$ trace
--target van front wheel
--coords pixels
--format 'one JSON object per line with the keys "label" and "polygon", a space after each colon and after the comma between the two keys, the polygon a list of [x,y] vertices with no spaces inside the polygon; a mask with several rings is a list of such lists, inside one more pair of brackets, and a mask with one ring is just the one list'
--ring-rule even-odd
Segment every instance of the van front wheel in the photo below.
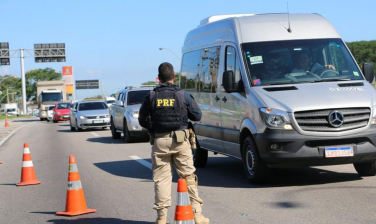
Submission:
{"label": "van front wheel", "polygon": [[252,138],[251,137],[247,137],[244,142],[243,147],[242,156],[244,169],[247,177],[252,184],[261,184],[265,183],[268,179],[270,171],[268,167],[261,161],[257,148]]}
{"label": "van front wheel", "polygon": [[375,176],[376,174],[376,161],[372,161],[374,162],[358,163],[353,163],[354,167],[360,176]]}

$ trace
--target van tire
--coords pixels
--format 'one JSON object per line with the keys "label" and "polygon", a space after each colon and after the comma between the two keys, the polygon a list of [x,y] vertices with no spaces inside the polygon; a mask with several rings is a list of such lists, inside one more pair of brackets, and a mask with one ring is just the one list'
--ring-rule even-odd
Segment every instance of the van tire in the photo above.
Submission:
{"label": "van tire", "polygon": [[111,120],[111,127],[110,127],[113,140],[114,139],[119,139],[121,137],[121,133],[116,132],[116,128],[115,127],[112,118]]}
{"label": "van tire", "polygon": [[77,132],[81,132],[82,130],[82,128],[79,128],[78,123],[76,118],[76,130]]}
{"label": "van tire", "polygon": [[70,125],[70,130],[73,131],[75,130],[75,127],[72,126],[71,120],[69,121]]}
{"label": "van tire", "polygon": [[251,137],[247,137],[244,141],[242,153],[242,156],[243,166],[247,177],[252,184],[262,184],[266,183],[269,177],[270,173],[270,169],[264,164],[260,158],[257,148],[252,138]]}
{"label": "van tire", "polygon": [[128,129],[126,120],[124,120],[123,123],[123,128],[124,142],[127,143],[132,143],[134,141],[134,137],[131,136],[131,134]]}
{"label": "van tire", "polygon": [[371,161],[373,162],[359,163],[355,163],[353,164],[355,169],[361,177],[362,176],[375,176],[376,174],[376,161]]}
{"label": "van tire", "polygon": [[208,158],[208,151],[200,147],[196,137],[196,150],[192,150],[192,152],[194,164],[195,167],[202,168],[206,166]]}

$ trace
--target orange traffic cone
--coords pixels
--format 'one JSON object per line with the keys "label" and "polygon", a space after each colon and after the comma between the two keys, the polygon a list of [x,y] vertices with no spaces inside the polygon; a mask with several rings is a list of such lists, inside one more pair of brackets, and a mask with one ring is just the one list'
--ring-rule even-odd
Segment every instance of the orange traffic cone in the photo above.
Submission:
{"label": "orange traffic cone", "polygon": [[178,190],[177,188],[178,194],[178,202],[176,206],[175,215],[175,224],[182,224],[180,223],[188,224],[195,224],[193,211],[190,202],[186,181],[183,177],[178,180]]}
{"label": "orange traffic cone", "polygon": [[29,148],[28,143],[24,143],[23,163],[21,174],[21,182],[15,185],[20,186],[31,185],[40,184],[41,182],[36,179],[36,175],[34,169],[32,160]]}
{"label": "orange traffic cone", "polygon": [[5,123],[5,127],[9,127],[9,124],[7,118],[7,114],[6,116]]}
{"label": "orange traffic cone", "polygon": [[66,202],[66,207],[65,212],[56,212],[57,216],[58,215],[74,216],[88,213],[96,212],[96,209],[87,209],[86,203],[84,195],[76,162],[76,159],[74,155],[70,155],[69,160],[69,165],[68,186]]}

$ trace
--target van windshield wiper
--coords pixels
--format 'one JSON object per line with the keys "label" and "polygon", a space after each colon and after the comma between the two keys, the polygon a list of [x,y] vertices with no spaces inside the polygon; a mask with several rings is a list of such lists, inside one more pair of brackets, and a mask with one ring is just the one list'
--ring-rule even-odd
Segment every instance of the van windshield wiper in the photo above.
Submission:
{"label": "van windshield wiper", "polygon": [[352,79],[337,78],[335,79],[324,79],[311,81],[314,82],[327,82],[342,81],[352,81]]}

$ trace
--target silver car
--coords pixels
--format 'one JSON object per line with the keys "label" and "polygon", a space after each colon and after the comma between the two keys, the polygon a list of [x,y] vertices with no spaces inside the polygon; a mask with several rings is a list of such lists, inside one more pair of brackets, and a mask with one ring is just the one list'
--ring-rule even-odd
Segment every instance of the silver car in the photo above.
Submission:
{"label": "silver car", "polygon": [[144,138],[149,136],[148,131],[140,126],[138,120],[139,110],[143,101],[145,96],[149,94],[153,87],[149,86],[131,87],[129,86],[119,91],[119,94],[115,103],[110,108],[109,113],[111,117],[111,126],[112,138],[117,139],[121,137],[122,132],[124,136],[124,141],[127,143],[134,142],[138,138]]}
{"label": "silver car", "polygon": [[80,101],[82,102],[77,102],[72,105],[70,113],[70,127],[72,131],[76,130],[77,131],[82,131],[82,129],[93,128],[100,128],[104,129],[110,126],[110,122],[109,111],[108,107],[105,102],[101,101]]}
{"label": "silver car", "polygon": [[54,106],[50,106],[48,107],[47,116],[47,122],[51,121],[52,119],[53,121],[54,112],[55,104]]}

